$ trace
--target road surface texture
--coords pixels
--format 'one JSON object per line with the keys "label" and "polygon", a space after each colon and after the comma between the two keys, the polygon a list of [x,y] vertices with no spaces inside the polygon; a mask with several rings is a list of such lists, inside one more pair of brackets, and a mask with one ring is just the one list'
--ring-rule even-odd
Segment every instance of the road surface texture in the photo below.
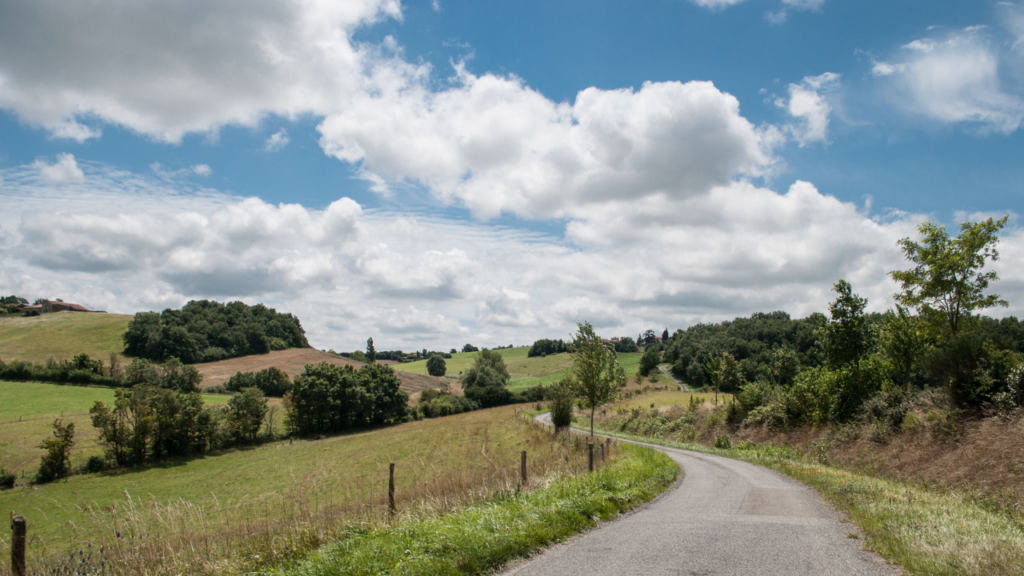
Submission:
{"label": "road surface texture", "polygon": [[812,489],[774,471],[737,460],[652,445],[678,462],[684,470],[683,480],[658,499],[639,510],[547,550],[506,570],[505,576],[729,575],[892,576],[902,571],[888,565],[876,554],[861,550],[861,540],[849,536],[860,533],[853,523],[841,523],[841,517]]}
{"label": "road surface texture", "polygon": [[658,369],[671,379],[676,384],[677,384],[682,392],[689,392],[690,390],[686,385],[679,380],[675,378],[673,374],[669,370],[666,366],[659,366]]}

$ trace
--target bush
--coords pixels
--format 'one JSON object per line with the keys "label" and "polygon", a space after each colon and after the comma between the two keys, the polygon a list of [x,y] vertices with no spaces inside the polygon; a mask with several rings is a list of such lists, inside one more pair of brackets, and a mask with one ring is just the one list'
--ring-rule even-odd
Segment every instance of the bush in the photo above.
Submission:
{"label": "bush", "polygon": [[576,398],[572,391],[570,383],[564,380],[554,386],[549,392],[550,406],[552,417],[552,422],[557,430],[565,428],[571,425],[573,417],[573,412]]}
{"label": "bush", "polygon": [[218,347],[207,347],[202,354],[202,362],[213,362],[223,360],[229,356],[225,349]]}
{"label": "bush", "polygon": [[16,476],[13,472],[9,472],[4,468],[0,466],[0,489],[12,489],[14,486],[16,480]]}
{"label": "bush", "polygon": [[445,376],[446,371],[446,364],[444,359],[440,354],[434,353],[429,358],[426,364],[429,375],[437,377]]}
{"label": "bush", "polygon": [[99,456],[94,455],[90,456],[85,465],[85,471],[88,473],[96,473],[101,472],[105,469],[106,465],[105,459]]}
{"label": "bush", "polygon": [[727,435],[717,435],[714,443],[714,447],[720,449],[732,449],[732,443],[730,437]]}

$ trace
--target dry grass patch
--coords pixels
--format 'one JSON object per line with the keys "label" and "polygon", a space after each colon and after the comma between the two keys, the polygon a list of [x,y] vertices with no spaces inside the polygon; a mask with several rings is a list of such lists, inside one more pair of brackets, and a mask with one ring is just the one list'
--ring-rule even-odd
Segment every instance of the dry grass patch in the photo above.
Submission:
{"label": "dry grass patch", "polygon": [[[306,552],[350,530],[379,525],[387,520],[386,501],[388,462],[397,462],[397,497],[400,515],[434,514],[486,498],[496,491],[514,489],[518,482],[520,450],[528,450],[531,486],[544,484],[545,479],[578,472],[586,466],[582,444],[554,442],[549,432],[516,414],[516,407],[505,407],[313,441],[280,442],[188,461],[176,461],[126,472],[73,477],[66,482],[0,493],[0,507],[24,514],[29,518],[29,558],[34,570],[60,562],[68,550],[104,548],[110,574],[214,573],[232,572],[241,567],[277,562]],[[10,556],[1,548],[0,557]]]}
{"label": "dry grass patch", "polygon": [[[306,364],[317,364],[324,362],[336,365],[350,365],[357,369],[364,364],[344,357],[310,348],[294,348],[262,354],[233,358],[216,362],[198,364],[194,365],[203,377],[202,387],[206,388],[224,384],[238,372],[257,372],[271,367],[275,367],[285,372],[293,379],[301,373]],[[401,382],[401,388],[411,395],[427,388],[439,388],[443,380],[423,374],[408,373],[397,369],[395,371]]]}

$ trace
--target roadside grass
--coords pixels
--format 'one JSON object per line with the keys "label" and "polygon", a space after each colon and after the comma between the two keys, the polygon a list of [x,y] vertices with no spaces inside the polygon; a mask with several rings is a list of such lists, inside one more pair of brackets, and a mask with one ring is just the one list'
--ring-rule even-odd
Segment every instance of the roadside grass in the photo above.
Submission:
{"label": "roadside grass", "polygon": [[903,566],[907,574],[926,576],[983,575],[1024,575],[1024,517],[1010,510],[989,506],[977,501],[974,494],[950,490],[937,490],[909,482],[887,479],[847,470],[815,461],[794,448],[770,444],[752,445],[747,443],[723,450],[700,444],[674,442],[660,438],[622,434],[599,426],[597,430],[608,436],[730,457],[771,468],[815,488],[821,496],[847,515],[865,534],[864,548],[877,552],[889,561]]}
{"label": "roadside grass", "polygon": [[[715,398],[715,393],[697,392],[681,392],[672,382],[667,381],[668,390],[654,390],[634,396],[607,405],[601,409],[608,412],[614,412],[618,410],[651,409],[653,404],[654,409],[678,406],[688,406],[692,397],[697,401],[703,400],[706,404],[713,405]],[[718,393],[718,400],[720,404],[728,403],[732,397],[728,394]],[[664,388],[667,380],[663,377],[656,386]]]}
{"label": "roadside grass", "polygon": [[428,574],[445,575],[487,573],[524,554],[559,541],[651,499],[673,483],[680,473],[679,467],[667,456],[649,449],[620,444],[621,455],[604,469],[577,477],[550,477],[541,490],[533,492],[505,491],[486,501],[439,517],[412,518],[371,530],[354,532],[341,540],[326,546],[300,561],[272,572],[281,575],[307,576],[333,574]]}
{"label": "roadside grass", "polygon": [[50,355],[57,360],[69,359],[83,352],[95,359],[100,359],[106,364],[111,353],[123,354],[124,346],[122,337],[133,315],[68,312],[57,312],[33,317],[11,316],[0,318],[0,358],[4,361],[19,360],[44,363]]}
{"label": "roadside grass", "polygon": [[[399,515],[439,514],[514,489],[518,478],[520,450],[528,450],[529,477],[544,486],[550,478],[576,474],[587,467],[582,442],[554,442],[550,433],[538,424],[516,417],[518,407],[504,407],[315,440],[283,441],[249,448],[233,449],[190,460],[174,460],[142,468],[70,477],[67,481],[0,492],[0,507],[29,518],[29,562],[32,567],[68,567],[65,551],[88,547],[97,552],[103,545],[109,566],[116,565],[115,573],[233,573],[247,566],[270,565],[305,554],[348,530],[385,522],[388,462],[395,462]],[[8,542],[0,540],[0,557],[6,559]]]}
{"label": "roadside grass", "polygon": [[[102,449],[98,442],[98,433],[92,426],[88,411],[97,400],[110,404],[114,401],[114,390],[109,388],[47,384],[41,383],[0,381],[0,465],[24,478],[33,478],[44,450],[38,447],[43,440],[51,437],[53,421],[58,418],[75,423],[75,446],[72,452],[71,465],[76,468],[85,464],[90,456],[102,454]],[[225,405],[230,396],[206,394],[202,396],[207,405]]]}

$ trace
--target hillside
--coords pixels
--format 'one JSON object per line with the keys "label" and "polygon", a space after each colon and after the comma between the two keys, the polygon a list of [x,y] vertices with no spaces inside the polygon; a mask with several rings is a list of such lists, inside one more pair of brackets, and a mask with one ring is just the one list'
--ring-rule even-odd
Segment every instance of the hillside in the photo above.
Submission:
{"label": "hillside", "polygon": [[[358,369],[364,364],[347,358],[309,348],[296,348],[255,355],[233,358],[216,362],[195,365],[203,377],[202,387],[206,388],[226,383],[230,377],[239,372],[257,372],[271,367],[275,367],[287,373],[291,379],[300,374],[306,364],[316,364],[323,362],[338,365],[350,365]],[[437,388],[443,383],[443,379],[427,376],[425,370],[421,373],[404,372],[405,365],[395,366],[396,374],[402,382],[402,389],[411,395],[429,387]]]}
{"label": "hillside", "polygon": [[[566,376],[569,369],[572,365],[571,357],[566,353],[551,355],[543,357],[528,357],[529,347],[496,350],[504,358],[511,377],[509,388],[515,392],[539,385],[549,385],[557,382]],[[478,352],[453,354],[451,359],[445,359],[448,376],[458,376],[471,367],[478,354]],[[617,358],[625,372],[627,378],[631,378],[637,373],[642,353],[618,353]],[[401,365],[401,371],[427,375],[426,360]]]}
{"label": "hillside", "polygon": [[116,314],[67,312],[60,312],[31,317],[0,317],[0,359],[5,361],[20,360],[35,362],[45,362],[51,355],[57,360],[67,359],[83,352],[106,363],[111,352],[121,354],[124,349],[122,337],[132,316]]}

